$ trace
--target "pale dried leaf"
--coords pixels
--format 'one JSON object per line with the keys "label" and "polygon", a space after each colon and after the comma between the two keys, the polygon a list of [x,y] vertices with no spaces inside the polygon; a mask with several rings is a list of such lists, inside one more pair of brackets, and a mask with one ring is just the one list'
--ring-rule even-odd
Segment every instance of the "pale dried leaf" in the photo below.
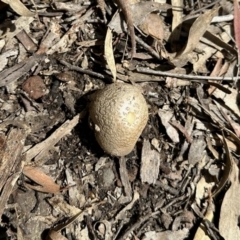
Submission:
{"label": "pale dried leaf", "polygon": [[[63,195],[57,194],[58,195],[54,195],[52,198],[48,199],[49,204],[50,204],[56,213],[61,214],[65,216],[72,217],[78,214],[81,210],[78,208],[74,206],[67,203],[64,199]],[[84,212],[82,212],[82,217],[81,215],[79,221],[81,221],[83,220]],[[94,206],[89,208],[90,209],[91,209],[96,206],[94,204]],[[86,209],[88,212],[88,208]]]}
{"label": "pale dried leaf", "polygon": [[23,30],[26,30],[24,31],[29,32],[30,24],[33,22],[34,18],[35,17],[28,17],[23,16],[19,17],[14,21],[12,25],[14,26],[14,31],[10,31],[5,34],[4,36],[7,42],[8,41],[12,41],[14,36],[15,36],[20,32]]}
{"label": "pale dried leaf", "polygon": [[210,26],[201,39],[199,45],[198,43],[197,48],[202,50],[201,54],[200,55],[199,53],[197,58],[189,59],[189,61],[193,63],[195,72],[208,72],[208,70],[206,67],[206,61],[214,55],[215,57],[220,58],[224,58],[224,55],[221,53],[226,50],[233,55],[235,55],[236,51],[232,46],[227,43],[231,40],[231,36],[232,26],[229,24],[222,26],[223,31],[219,34],[214,34],[211,30],[211,26]]}
{"label": "pale dried leaf", "polygon": [[6,42],[4,39],[0,39],[0,50],[1,52],[4,46],[5,46]]}
{"label": "pale dried leaf", "polygon": [[50,230],[47,237],[48,240],[67,240],[67,238],[66,238],[59,232],[53,231],[55,230]]}
{"label": "pale dried leaf", "polygon": [[231,183],[231,185],[224,197],[221,207],[219,223],[219,229],[220,233],[224,238],[225,240],[240,239],[239,218],[240,214],[239,201],[240,192],[239,175],[239,171],[238,167],[235,162],[234,162],[227,146],[225,142],[226,156],[227,157],[229,162],[232,162],[232,170],[230,174],[229,179]]}
{"label": "pale dried leaf", "polygon": [[211,22],[212,18],[217,14],[219,8],[215,9],[212,9],[207,11],[203,14],[198,17],[192,26],[189,33],[188,40],[187,44],[184,50],[181,54],[182,55],[186,54],[192,51],[196,46],[200,39],[206,31],[206,30],[208,26]]}
{"label": "pale dried leaf", "polygon": [[30,17],[36,15],[33,12],[29,11],[23,3],[19,0],[2,0],[2,2],[6,2],[5,3],[10,5],[10,6],[14,11],[20,15],[27,17]]}
{"label": "pale dried leaf", "polygon": [[205,33],[208,26],[211,22],[212,18],[217,14],[219,8],[215,9],[207,10],[205,13],[198,17],[191,27],[189,32],[188,41],[186,46],[178,56],[173,60],[172,61],[175,65],[179,67],[184,66],[187,61],[189,60],[188,55],[190,53],[194,50],[199,42],[204,33]]}
{"label": "pale dried leaf", "polygon": [[[45,47],[46,49],[44,52],[41,43],[40,50],[42,47],[42,51],[39,53],[45,52],[45,51],[50,55],[56,52],[61,53],[63,53],[68,52],[74,42],[77,40],[77,33],[76,33],[80,27],[80,25],[79,24],[75,24],[61,37],[61,36],[58,30],[58,28],[56,29],[52,29],[52,32],[48,33],[50,34],[49,40]],[[52,39],[53,38],[55,42],[51,42],[51,34],[53,35]],[[60,37],[62,38],[57,42],[56,42]],[[55,24],[58,25],[58,23]],[[44,40],[45,42],[47,41],[45,40]],[[61,26],[56,26],[59,27]]]}
{"label": "pale dried leaf", "polygon": [[[197,230],[194,237],[194,240],[210,240],[212,239],[208,236],[206,227],[205,226],[203,223],[200,223],[200,225]],[[214,206],[212,201],[210,200],[208,208],[206,213],[204,217],[204,219],[210,221],[208,222],[212,222],[214,215]]]}
{"label": "pale dried leaf", "polygon": [[10,49],[12,50],[8,50],[2,53],[1,52],[0,59],[0,71],[2,71],[7,64],[8,62],[8,58],[14,56],[16,56],[18,54],[18,50],[16,49]]}
{"label": "pale dried leaf", "polygon": [[126,218],[126,212],[131,209],[132,209],[135,203],[140,197],[139,193],[135,190],[134,191],[133,197],[131,201],[132,202],[130,202],[116,215],[115,220],[117,222]]}
{"label": "pale dried leaf", "polygon": [[202,178],[198,181],[196,188],[196,190],[195,199],[199,207],[201,207],[201,201],[205,199],[207,196],[207,192],[208,194],[207,190],[212,189],[212,188],[215,184],[212,182],[206,182],[206,179],[204,177],[200,177]]}
{"label": "pale dried leaf", "polygon": [[231,88],[228,89],[231,91],[231,94],[227,94],[222,91],[218,89],[216,89],[213,93],[214,97],[218,98],[223,101],[224,101],[225,105],[229,108],[236,114],[240,117],[240,113],[238,104],[237,100],[238,94],[238,90]]}
{"label": "pale dried leaf", "polygon": [[168,122],[173,119],[174,119],[174,113],[170,110],[163,110],[159,109],[158,114],[160,118],[162,123],[166,129],[166,131],[168,135],[173,142],[178,143],[179,141],[179,136],[178,131]]}
{"label": "pale dried leaf", "polygon": [[143,238],[141,239],[144,240],[176,240],[183,240],[188,237],[189,231],[189,230],[185,228],[177,231],[165,231],[161,232],[151,231],[145,233]]}
{"label": "pale dried leaf", "polygon": [[116,75],[117,73],[115,61],[113,52],[112,39],[112,32],[110,28],[108,28],[105,40],[104,47],[104,53],[106,61],[111,72],[113,77],[113,82],[117,81],[116,80]]}

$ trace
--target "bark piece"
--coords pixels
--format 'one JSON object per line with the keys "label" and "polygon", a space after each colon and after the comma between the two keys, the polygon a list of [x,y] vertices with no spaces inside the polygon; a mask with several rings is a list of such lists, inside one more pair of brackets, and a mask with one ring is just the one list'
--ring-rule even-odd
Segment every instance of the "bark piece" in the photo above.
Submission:
{"label": "bark piece", "polygon": [[23,129],[11,129],[6,139],[1,138],[0,149],[0,216],[2,216],[6,204],[14,186],[17,180],[21,173],[23,167],[23,163],[21,155],[26,137],[26,133]]}
{"label": "bark piece", "polygon": [[150,142],[148,140],[144,140],[143,145],[142,151],[141,166],[141,178],[142,182],[146,182],[150,184],[155,184],[158,177],[160,164],[160,155],[156,150],[152,149],[151,148]]}
{"label": "bark piece", "polygon": [[194,138],[189,150],[188,159],[189,163],[193,165],[194,165],[202,160],[204,155],[207,154],[204,151],[206,147],[206,142],[204,138],[204,136],[201,136],[197,138]]}
{"label": "bark piece", "polygon": [[37,50],[37,46],[36,45],[26,32],[24,29],[16,35],[17,39],[21,42],[27,51],[31,53],[35,52]]}
{"label": "bark piece", "polygon": [[28,59],[19,63],[10,68],[5,70],[0,73],[0,87],[5,86],[17,80],[25,74],[30,71],[31,68],[36,65],[40,63],[39,62],[43,60],[45,56],[44,55],[40,55],[36,54],[34,55]]}

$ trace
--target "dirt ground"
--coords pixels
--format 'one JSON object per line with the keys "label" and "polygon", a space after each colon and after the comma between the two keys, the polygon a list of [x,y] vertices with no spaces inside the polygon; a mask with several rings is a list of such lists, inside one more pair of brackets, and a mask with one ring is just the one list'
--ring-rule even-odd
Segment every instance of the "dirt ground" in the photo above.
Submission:
{"label": "dirt ground", "polygon": [[[240,240],[239,218],[240,214],[239,201],[240,190],[239,179],[240,112],[238,102],[238,64],[240,44],[240,13],[237,1],[175,1],[123,1],[119,0],[93,1],[51,1],[5,0],[0,2],[0,190],[0,239],[35,240],[41,239],[64,240],[100,239],[105,240],[160,240],[182,239],[207,240]],[[138,86],[148,105],[148,122],[130,153],[125,156],[113,156],[105,152],[99,145],[89,119],[89,106],[96,91],[116,82]],[[130,30],[133,25],[135,34]]]}

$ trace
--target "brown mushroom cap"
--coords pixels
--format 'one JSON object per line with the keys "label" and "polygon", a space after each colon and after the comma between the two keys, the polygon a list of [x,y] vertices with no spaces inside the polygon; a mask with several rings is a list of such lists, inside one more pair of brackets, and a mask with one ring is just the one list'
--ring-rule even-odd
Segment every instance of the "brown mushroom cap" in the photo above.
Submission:
{"label": "brown mushroom cap", "polygon": [[104,151],[112,155],[119,156],[123,156],[129,154],[133,149],[148,120],[148,108],[145,100],[140,90],[137,86],[119,83],[114,83],[95,93],[94,100],[90,103],[89,110],[89,114],[90,120],[93,125],[95,132],[95,136],[97,141]]}

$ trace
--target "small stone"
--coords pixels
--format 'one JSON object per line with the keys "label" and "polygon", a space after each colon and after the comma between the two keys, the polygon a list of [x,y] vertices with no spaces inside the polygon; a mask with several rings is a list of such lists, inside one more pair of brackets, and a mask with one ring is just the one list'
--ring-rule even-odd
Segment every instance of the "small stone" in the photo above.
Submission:
{"label": "small stone", "polygon": [[29,77],[22,85],[22,89],[27,93],[28,93],[29,97],[33,99],[38,99],[42,97],[42,96],[46,94],[47,89],[45,84],[44,83],[43,79],[39,76],[31,76],[33,77]]}

